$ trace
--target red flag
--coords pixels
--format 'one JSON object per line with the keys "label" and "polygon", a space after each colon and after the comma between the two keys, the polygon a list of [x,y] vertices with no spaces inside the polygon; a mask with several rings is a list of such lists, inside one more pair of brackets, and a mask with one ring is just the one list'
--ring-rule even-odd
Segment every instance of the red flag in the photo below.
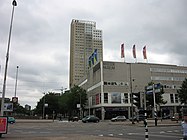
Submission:
{"label": "red flag", "polygon": [[136,49],[134,44],[133,47],[133,57],[136,58]]}
{"label": "red flag", "polygon": [[121,58],[124,58],[124,44],[125,43],[121,44]]}
{"label": "red flag", "polygon": [[147,59],[146,50],[146,46],[144,46],[143,49],[143,55],[144,59]]}

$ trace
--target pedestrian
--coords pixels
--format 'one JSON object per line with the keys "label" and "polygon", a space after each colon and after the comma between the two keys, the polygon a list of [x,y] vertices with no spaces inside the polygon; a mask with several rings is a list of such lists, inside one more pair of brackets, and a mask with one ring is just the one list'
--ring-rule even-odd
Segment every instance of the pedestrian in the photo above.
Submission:
{"label": "pedestrian", "polygon": [[183,116],[183,120],[181,124],[182,125],[183,133],[183,140],[187,140],[187,112],[184,112]]}

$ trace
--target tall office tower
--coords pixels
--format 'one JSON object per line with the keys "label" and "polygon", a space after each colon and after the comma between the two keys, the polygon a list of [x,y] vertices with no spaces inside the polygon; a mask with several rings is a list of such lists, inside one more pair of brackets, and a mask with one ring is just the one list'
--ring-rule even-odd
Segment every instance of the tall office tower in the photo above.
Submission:
{"label": "tall office tower", "polygon": [[88,60],[92,53],[97,49],[97,61],[103,60],[103,47],[102,34],[102,30],[100,30],[96,29],[96,22],[91,21],[77,20],[73,19],[71,23],[71,27],[70,44],[70,67],[69,84],[70,88],[74,86],[79,80],[87,74],[89,67],[90,69]]}

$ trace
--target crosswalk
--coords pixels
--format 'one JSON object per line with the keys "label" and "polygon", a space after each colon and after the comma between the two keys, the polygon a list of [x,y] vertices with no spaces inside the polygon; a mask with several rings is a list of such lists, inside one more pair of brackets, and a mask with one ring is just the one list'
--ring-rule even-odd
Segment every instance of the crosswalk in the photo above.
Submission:
{"label": "crosswalk", "polygon": [[[151,136],[155,136],[156,138],[156,136],[161,137],[159,136],[165,137],[169,137],[167,138],[171,137],[175,138],[179,138],[183,135],[180,134],[182,134],[180,130],[171,130],[173,131],[169,130],[171,131],[167,131],[153,132],[154,133],[149,132],[150,137]],[[132,136],[137,135],[135,136],[141,135],[142,136],[145,134],[143,133],[137,133],[131,132],[133,133],[122,133],[114,134],[110,133],[106,134],[98,134],[98,136],[103,137],[107,137],[105,136],[112,137],[118,137],[127,135],[131,136],[132,134]]]}

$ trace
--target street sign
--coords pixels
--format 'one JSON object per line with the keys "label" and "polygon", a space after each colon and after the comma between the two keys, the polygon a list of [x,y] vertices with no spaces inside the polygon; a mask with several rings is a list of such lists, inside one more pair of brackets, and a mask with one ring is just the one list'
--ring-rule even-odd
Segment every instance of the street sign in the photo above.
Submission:
{"label": "street sign", "polygon": [[4,117],[0,116],[0,134],[6,134],[7,133],[8,123],[8,117]]}
{"label": "street sign", "polygon": [[[150,91],[146,91],[146,94],[153,94],[153,90],[148,90]],[[161,92],[161,89],[155,89],[155,93],[157,93]]]}
{"label": "street sign", "polygon": [[[161,88],[161,84],[159,82],[158,84],[154,84],[154,89],[160,89]],[[146,90],[153,90],[153,85],[149,85],[151,86],[146,86]]]}
{"label": "street sign", "polygon": [[12,112],[13,110],[13,103],[4,103],[4,111]]}
{"label": "street sign", "polygon": [[[154,84],[154,92],[157,93],[161,92],[161,84],[159,82],[158,84]],[[146,94],[153,94],[153,85],[149,85],[151,86],[146,86]]]}
{"label": "street sign", "polygon": [[12,97],[12,102],[14,103],[18,103],[18,97]]}

